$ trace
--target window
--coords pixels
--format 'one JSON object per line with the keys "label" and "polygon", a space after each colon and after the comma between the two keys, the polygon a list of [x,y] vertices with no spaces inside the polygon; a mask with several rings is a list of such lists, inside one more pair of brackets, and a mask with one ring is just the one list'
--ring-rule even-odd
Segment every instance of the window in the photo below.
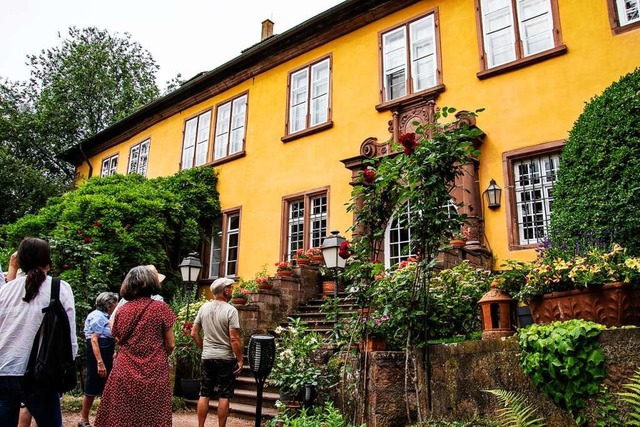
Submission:
{"label": "window", "polygon": [[385,267],[389,268],[412,256],[416,256],[411,251],[411,231],[408,225],[412,213],[409,204],[405,203],[394,216],[389,223],[385,232]]}
{"label": "window", "polygon": [[562,144],[554,142],[531,148],[518,150],[504,155],[508,169],[507,213],[511,219],[509,226],[509,236],[511,249],[525,248],[537,244],[547,236],[552,212],[553,200],[553,187],[556,181],[560,163],[560,151]]}
{"label": "window", "polygon": [[522,63],[526,58],[539,59],[537,55],[546,52],[550,54],[557,54],[566,52],[566,47],[561,44],[561,40],[557,4],[557,0],[476,0],[479,4],[479,22],[481,30],[481,38],[483,47],[482,62],[485,69],[490,69],[518,62]]}
{"label": "window", "polygon": [[286,254],[286,259],[291,259],[298,249],[307,249],[321,246],[323,240],[327,234],[327,203],[328,197],[326,191],[294,197],[285,200],[286,218],[286,237],[284,238]]}
{"label": "window", "polygon": [[211,109],[197,116],[187,120],[185,123],[182,158],[182,169],[189,169],[195,166],[199,166],[207,162],[211,117]]}
{"label": "window", "polygon": [[209,271],[209,278],[216,278],[221,277],[221,266],[222,244],[222,216],[219,216],[214,222],[212,229],[210,244]]}
{"label": "window", "polygon": [[118,154],[106,158],[102,160],[101,177],[105,177],[113,175],[116,173],[118,161]]}
{"label": "window", "polygon": [[247,98],[246,94],[222,104],[217,109],[215,136],[215,141],[214,160],[218,160],[234,154],[242,152],[244,148],[246,122]]}
{"label": "window", "polygon": [[436,34],[436,19],[435,12],[428,15],[412,21],[381,35],[384,102],[389,101],[435,87],[439,82],[439,52]]}
{"label": "window", "polygon": [[287,133],[291,134],[330,122],[330,58],[327,58],[296,71],[292,72],[289,77],[289,93],[288,124]]}
{"label": "window", "polygon": [[640,0],[608,0],[609,12],[610,19],[613,32],[617,34],[637,28],[640,28]]}
{"label": "window", "polygon": [[144,141],[131,147],[129,157],[128,174],[135,173],[146,176],[148,160],[149,144],[150,140],[148,139]]}
{"label": "window", "polygon": [[[390,268],[407,259],[407,258],[416,256],[411,247],[412,239],[412,231],[409,225],[412,216],[420,213],[411,209],[409,203],[404,203],[397,211],[389,222],[385,231],[385,267]],[[447,212],[447,216],[458,215],[458,208],[454,201],[450,199],[443,207]]]}
{"label": "window", "polygon": [[237,275],[239,242],[240,222],[240,215],[238,211],[233,213],[225,214],[225,231],[224,235],[225,249],[225,253],[224,272],[221,272],[226,276],[233,276]]}

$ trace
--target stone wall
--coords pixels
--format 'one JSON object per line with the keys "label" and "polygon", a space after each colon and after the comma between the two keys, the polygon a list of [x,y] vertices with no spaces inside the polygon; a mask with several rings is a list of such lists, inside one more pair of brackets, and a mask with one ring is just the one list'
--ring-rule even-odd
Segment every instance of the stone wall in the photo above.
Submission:
{"label": "stone wall", "polygon": [[[497,410],[501,408],[495,397],[483,391],[487,389],[500,389],[519,393],[535,406],[539,415],[544,417],[548,426],[568,427],[576,425],[571,416],[554,405],[550,399],[531,384],[530,379],[524,375],[520,366],[520,352],[516,340],[512,337],[504,340],[478,341],[462,343],[430,346],[431,378],[430,384],[431,416],[435,419],[454,421],[472,420],[476,417],[495,419]],[[369,427],[394,427],[407,425],[406,397],[409,396],[412,418],[415,423],[415,391],[405,386],[404,376],[405,358],[403,352],[372,352],[368,358],[367,423]],[[640,366],[640,328],[607,330],[602,332],[600,342],[606,357],[607,378],[605,382],[611,393],[619,392]],[[595,399],[589,399],[588,412],[593,415],[597,406]]]}

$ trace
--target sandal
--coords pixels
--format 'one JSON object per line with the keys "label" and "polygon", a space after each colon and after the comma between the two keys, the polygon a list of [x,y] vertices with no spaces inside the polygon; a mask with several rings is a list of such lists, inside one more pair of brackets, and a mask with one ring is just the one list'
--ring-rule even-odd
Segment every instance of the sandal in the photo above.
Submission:
{"label": "sandal", "polygon": [[84,422],[82,421],[77,424],[77,427],[91,427],[91,426],[89,422]]}

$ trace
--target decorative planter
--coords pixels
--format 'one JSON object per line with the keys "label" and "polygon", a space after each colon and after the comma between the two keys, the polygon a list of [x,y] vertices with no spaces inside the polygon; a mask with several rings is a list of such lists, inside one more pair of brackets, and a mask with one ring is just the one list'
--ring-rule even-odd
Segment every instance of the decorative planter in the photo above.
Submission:
{"label": "decorative planter", "polygon": [[330,280],[332,281],[323,281],[322,286],[322,293],[325,295],[334,295],[336,285],[334,281]]}
{"label": "decorative planter", "polygon": [[293,273],[292,270],[277,270],[276,275],[280,277],[288,277],[292,276]]}
{"label": "decorative planter", "polygon": [[262,283],[258,284],[258,289],[265,290],[269,290],[273,289],[273,284],[271,283]]}
{"label": "decorative planter", "polygon": [[199,400],[200,380],[198,379],[181,379],[180,382],[183,397],[190,400]]}
{"label": "decorative planter", "polygon": [[465,245],[465,240],[457,239],[452,239],[454,240],[450,240],[450,244],[455,248],[463,248]]}
{"label": "decorative planter", "polygon": [[547,323],[557,320],[569,320],[574,318],[592,321],[606,325],[607,327],[627,325],[640,325],[640,289],[630,284],[618,282],[608,284],[596,287],[546,294],[529,302],[533,319],[537,323]]}
{"label": "decorative planter", "polygon": [[385,338],[381,337],[373,336],[369,336],[368,338],[360,340],[359,344],[359,348],[361,352],[366,351],[384,351],[387,343]]}
{"label": "decorative planter", "polygon": [[232,303],[235,305],[244,305],[247,303],[247,299],[243,298],[232,298]]}
{"label": "decorative planter", "polygon": [[310,265],[311,261],[311,259],[307,258],[300,258],[295,260],[298,265]]}
{"label": "decorative planter", "polygon": [[311,258],[311,263],[316,265],[320,265],[324,264],[324,259],[322,255],[312,255]]}

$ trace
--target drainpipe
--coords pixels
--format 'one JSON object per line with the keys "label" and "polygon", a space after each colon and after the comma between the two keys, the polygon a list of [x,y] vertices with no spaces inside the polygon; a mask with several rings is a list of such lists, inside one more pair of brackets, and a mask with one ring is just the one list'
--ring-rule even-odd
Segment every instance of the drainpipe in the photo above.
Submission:
{"label": "drainpipe", "polygon": [[78,146],[84,160],[87,164],[89,169],[88,176],[88,178],[91,178],[92,176],[93,171],[93,167],[82,147],[82,146],[81,142]]}

